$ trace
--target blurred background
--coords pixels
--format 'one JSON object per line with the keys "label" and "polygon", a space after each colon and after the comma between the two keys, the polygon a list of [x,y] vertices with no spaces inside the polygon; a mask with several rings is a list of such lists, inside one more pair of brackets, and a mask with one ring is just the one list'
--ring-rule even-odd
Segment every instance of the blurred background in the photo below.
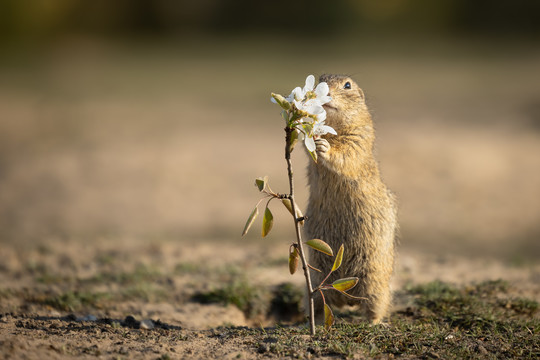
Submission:
{"label": "blurred background", "polygon": [[[274,191],[287,192],[286,170],[283,155],[283,126],[278,107],[269,102],[270,91],[286,95],[296,86],[302,85],[307,74],[343,73],[352,75],[364,90],[377,128],[377,155],[385,181],[400,198],[401,246],[403,251],[495,257],[511,261],[538,261],[540,246],[540,1],[408,0],[277,1],[60,0],[3,0],[0,5],[0,243],[32,245],[56,239],[93,243],[97,238],[151,241],[158,239],[241,241],[252,243],[293,238],[291,219],[275,205],[276,223],[268,240],[261,240],[256,230],[243,239],[239,238],[246,219],[259,197],[252,180],[268,174]],[[305,207],[307,192],[304,169],[309,158],[297,150],[293,158],[300,201]]]}

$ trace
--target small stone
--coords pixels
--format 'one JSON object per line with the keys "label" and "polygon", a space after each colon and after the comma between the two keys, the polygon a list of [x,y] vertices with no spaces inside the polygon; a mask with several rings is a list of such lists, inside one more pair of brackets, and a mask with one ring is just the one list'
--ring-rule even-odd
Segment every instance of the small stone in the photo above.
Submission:
{"label": "small stone", "polygon": [[140,328],[143,329],[150,330],[155,328],[153,321],[150,319],[145,319],[140,322]]}
{"label": "small stone", "polygon": [[260,344],[260,345],[257,350],[259,354],[263,354],[269,352],[270,348],[268,345],[264,344]]}
{"label": "small stone", "polygon": [[89,314],[89,315],[78,317],[77,316],[76,321],[81,322],[90,321],[88,322],[93,322],[97,321],[97,317],[93,315]]}
{"label": "small stone", "polygon": [[133,316],[129,315],[124,320],[124,322],[125,326],[133,328],[137,328],[139,327],[139,323]]}

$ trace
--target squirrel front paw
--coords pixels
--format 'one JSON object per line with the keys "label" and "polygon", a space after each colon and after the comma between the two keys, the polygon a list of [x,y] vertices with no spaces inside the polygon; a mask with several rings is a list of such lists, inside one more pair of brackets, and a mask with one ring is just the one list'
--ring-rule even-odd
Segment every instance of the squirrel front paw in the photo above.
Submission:
{"label": "squirrel front paw", "polygon": [[317,138],[315,139],[314,139],[316,147],[316,151],[318,156],[324,158],[326,158],[328,152],[330,148],[330,144],[329,143],[326,139],[321,138]]}

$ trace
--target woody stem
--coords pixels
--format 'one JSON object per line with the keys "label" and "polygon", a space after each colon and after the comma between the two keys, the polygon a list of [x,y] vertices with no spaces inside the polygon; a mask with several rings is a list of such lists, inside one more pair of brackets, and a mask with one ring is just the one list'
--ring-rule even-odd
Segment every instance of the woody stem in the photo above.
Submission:
{"label": "woody stem", "polygon": [[304,274],[306,280],[308,299],[310,331],[311,335],[315,335],[315,323],[314,298],[313,289],[310,276],[301,236],[300,224],[301,220],[297,216],[296,203],[294,199],[294,188],[292,164],[290,156],[291,154],[291,147],[289,146],[292,133],[295,129],[286,126],[285,130],[286,134],[285,149],[285,157],[287,164],[290,191],[289,196],[291,203],[295,226],[297,241],[297,246],[301,261]]}

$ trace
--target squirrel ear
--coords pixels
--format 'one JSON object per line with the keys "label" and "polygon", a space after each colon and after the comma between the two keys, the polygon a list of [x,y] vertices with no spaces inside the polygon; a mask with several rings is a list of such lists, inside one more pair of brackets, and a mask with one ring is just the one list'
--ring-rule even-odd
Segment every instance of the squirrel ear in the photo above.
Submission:
{"label": "squirrel ear", "polygon": [[364,101],[365,98],[364,93],[362,89],[360,88],[358,88],[358,89],[359,94]]}

